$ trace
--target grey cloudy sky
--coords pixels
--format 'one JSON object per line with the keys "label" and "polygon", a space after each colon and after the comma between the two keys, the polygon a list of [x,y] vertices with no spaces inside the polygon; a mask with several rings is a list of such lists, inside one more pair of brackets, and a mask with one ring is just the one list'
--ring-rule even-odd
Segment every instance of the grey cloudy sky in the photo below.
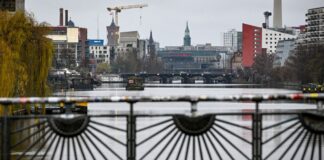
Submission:
{"label": "grey cloudy sky", "polygon": [[[106,26],[111,23],[112,17],[106,9],[109,6],[147,3],[148,7],[141,9],[135,9],[125,10],[120,13],[119,22],[122,31],[127,31],[138,30],[140,34],[141,38],[148,38],[150,30],[152,30],[154,39],[160,42],[161,46],[181,45],[183,40],[185,24],[188,20],[191,33],[192,44],[198,44],[211,43],[214,45],[222,45],[222,33],[227,31],[232,28],[242,31],[242,23],[246,23],[261,26],[264,20],[263,12],[267,10],[272,12],[273,8],[273,0],[26,0],[26,10],[33,13],[36,19],[40,22],[45,21],[55,26],[59,24],[59,8],[62,7],[69,10],[69,15],[77,26],[88,28],[88,38],[91,39],[97,38],[97,26],[99,29],[99,39],[106,39]],[[283,24],[287,26],[296,26],[305,24],[305,14],[309,8],[320,7],[324,6],[324,0],[283,0]],[[272,25],[272,17],[269,24]],[[99,25],[97,25],[97,19],[99,19]]]}

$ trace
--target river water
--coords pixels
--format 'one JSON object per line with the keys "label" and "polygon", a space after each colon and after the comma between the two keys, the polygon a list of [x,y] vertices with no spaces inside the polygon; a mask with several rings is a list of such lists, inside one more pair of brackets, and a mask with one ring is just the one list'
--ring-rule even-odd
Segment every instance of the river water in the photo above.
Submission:
{"label": "river water", "polygon": [[[193,136],[188,142],[189,136],[184,140],[185,135],[175,131],[172,127],[168,127],[169,123],[164,123],[156,127],[137,133],[136,138],[136,144],[142,142],[156,133],[156,135],[137,147],[136,152],[137,159],[168,159],[176,159],[179,153],[179,159],[220,159],[231,159],[226,150],[236,159],[242,159],[251,158],[251,144],[245,143],[252,141],[252,131],[244,129],[223,123],[216,123],[215,130],[203,136]],[[126,91],[124,84],[104,84],[92,91],[80,91],[61,93],[57,95],[72,96],[90,96],[94,97],[101,96],[199,96],[203,95],[208,96],[223,96],[249,94],[272,94],[299,93],[299,91],[283,89],[265,88],[258,88],[252,85],[212,85],[200,84],[192,85],[170,84],[147,84],[144,91]],[[134,110],[136,114],[146,115],[155,114],[182,114],[191,115],[189,103],[178,102],[176,103],[136,103]],[[198,104],[198,115],[202,115],[208,113],[230,113],[252,112],[255,106],[254,103],[204,102]],[[296,121],[292,121],[268,130],[263,133],[262,138],[265,140],[291,126],[291,128],[263,146],[263,159],[288,137],[297,137],[293,132],[299,133],[298,125],[292,126]],[[127,114],[129,111],[129,105],[125,103],[90,103],[88,106],[88,115],[94,115],[109,114],[118,115]],[[261,103],[260,108],[264,111],[286,110],[313,109],[317,107],[312,104],[292,103]],[[217,115],[216,118],[222,121],[230,122],[248,128],[252,128],[252,115]],[[126,159],[126,148],[110,138],[92,130],[93,132],[98,134],[98,139],[92,139],[98,144],[100,139],[110,146],[122,159]],[[136,122],[136,126],[137,130],[173,118],[169,116],[159,116],[157,117],[137,117]],[[127,119],[124,117],[110,117],[94,118],[94,121],[117,127],[122,129],[126,129]],[[273,124],[293,118],[293,115],[271,115],[263,117],[263,126],[269,126]],[[89,148],[94,155],[100,159],[101,155],[97,150],[107,150],[102,153],[112,159],[119,159],[103,145],[93,146],[89,140],[85,140],[88,144]],[[101,130],[126,144],[126,133],[99,125],[92,125]],[[291,138],[288,142],[282,145],[281,151],[276,150],[274,155],[270,155],[269,159],[278,159],[282,154],[284,149],[295,140]],[[287,158],[290,158],[297,147],[296,143],[287,154]],[[85,156],[90,159],[92,153],[84,151]],[[310,148],[306,153],[306,157],[311,155]],[[213,146],[213,142],[219,153],[213,150]],[[234,144],[243,154],[238,151],[230,143]],[[81,151],[77,149],[77,155],[81,156]],[[60,159],[58,152],[54,159]],[[68,155],[66,151],[62,151],[64,156]],[[295,142],[305,141],[298,138]],[[213,135],[219,139],[218,143],[216,139],[213,139]],[[320,153],[319,150],[315,150],[314,154]],[[241,139],[234,136],[231,133],[238,135]],[[72,145],[72,141],[64,143]],[[71,159],[75,158],[75,155],[71,154]],[[301,154],[297,154],[297,158],[302,156]],[[219,126],[225,128],[225,130],[220,128]],[[302,146],[307,145],[304,142]],[[192,158],[194,153],[195,158]],[[154,148],[157,143],[158,145]]]}
{"label": "river water", "polygon": [[[145,91],[126,91],[124,84],[103,84],[101,87],[97,88],[93,91],[85,91],[69,92],[58,95],[75,96],[93,96],[91,97],[102,96],[203,96],[223,96],[238,95],[261,94],[279,94],[300,93],[300,91],[283,89],[265,88],[256,88],[259,86],[250,85],[228,84],[229,85],[223,84],[162,84],[146,84]],[[149,103],[136,104],[135,111],[142,112],[152,112],[156,111],[160,113],[163,112],[186,112],[190,111],[190,105],[186,103],[172,103],[172,106],[168,103],[153,104]],[[198,108],[199,112],[211,111],[212,110],[218,110],[221,106],[222,110],[224,109],[253,109],[255,104],[221,103],[205,103],[199,103]],[[98,103],[94,104],[89,104],[89,113],[94,114],[99,113],[103,113],[106,111],[115,111],[117,112],[122,111],[126,111],[129,109],[127,104],[105,104]],[[273,109],[282,108],[283,106],[269,104],[261,104],[261,108],[266,109]],[[298,109],[303,108],[304,110],[305,105],[293,104],[294,105],[288,104],[283,107],[290,109]]]}

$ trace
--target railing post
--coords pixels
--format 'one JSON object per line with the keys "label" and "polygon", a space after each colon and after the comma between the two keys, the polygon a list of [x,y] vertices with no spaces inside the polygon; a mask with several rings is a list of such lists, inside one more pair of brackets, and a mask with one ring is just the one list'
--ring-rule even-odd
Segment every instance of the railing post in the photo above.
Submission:
{"label": "railing post", "polygon": [[134,102],[130,102],[130,111],[127,120],[127,159],[130,160],[135,160],[136,158],[136,123],[134,113]]}
{"label": "railing post", "polygon": [[323,111],[324,110],[323,101],[319,100],[318,102],[317,100],[317,107],[318,111]]}
{"label": "railing post", "polygon": [[1,136],[2,142],[1,140],[2,145],[2,149],[1,153],[2,157],[0,157],[4,160],[10,160],[10,138],[11,140],[10,133],[10,119],[8,118],[9,110],[8,105],[4,105],[3,107],[3,111],[2,124],[3,125],[2,130],[2,138]]}
{"label": "railing post", "polygon": [[76,104],[70,103],[66,103],[64,104],[65,106],[65,114],[72,114],[72,107]]}
{"label": "railing post", "polygon": [[256,101],[256,106],[255,111],[253,116],[252,133],[252,159],[255,160],[261,160],[262,158],[262,119],[261,115],[259,111],[259,102],[261,101]]}
{"label": "railing post", "polygon": [[191,110],[192,116],[196,116],[197,114],[197,110],[198,110],[197,106],[197,102],[196,101],[192,101],[194,102],[191,102]]}

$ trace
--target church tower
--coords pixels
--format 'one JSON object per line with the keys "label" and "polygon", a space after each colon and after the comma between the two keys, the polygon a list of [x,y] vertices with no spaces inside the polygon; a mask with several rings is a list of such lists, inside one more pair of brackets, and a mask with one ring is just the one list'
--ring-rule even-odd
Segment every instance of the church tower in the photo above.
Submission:
{"label": "church tower", "polygon": [[148,44],[148,52],[149,56],[153,58],[154,56],[155,58],[156,47],[155,49],[155,44],[153,39],[152,30],[150,33],[150,36]]}
{"label": "church tower", "polygon": [[188,26],[188,22],[187,21],[186,26],[184,40],[184,46],[191,46],[191,42],[190,31]]}
{"label": "church tower", "polygon": [[116,25],[114,21],[114,20],[113,18],[110,26],[107,26],[107,34],[108,46],[113,47],[114,47],[118,46],[119,42],[119,26]]}

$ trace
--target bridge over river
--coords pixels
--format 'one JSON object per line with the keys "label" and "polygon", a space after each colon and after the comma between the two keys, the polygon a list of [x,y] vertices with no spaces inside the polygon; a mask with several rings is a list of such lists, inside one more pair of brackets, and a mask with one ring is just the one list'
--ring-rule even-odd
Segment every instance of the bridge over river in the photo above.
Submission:
{"label": "bridge over river", "polygon": [[235,75],[230,73],[141,73],[137,74],[133,73],[124,73],[119,75],[125,80],[129,77],[134,76],[141,77],[147,81],[152,81],[154,80],[164,84],[168,83],[172,83],[173,80],[179,80],[182,84],[194,83],[198,81],[201,83],[209,84],[220,83],[231,83],[232,79],[235,78]]}

